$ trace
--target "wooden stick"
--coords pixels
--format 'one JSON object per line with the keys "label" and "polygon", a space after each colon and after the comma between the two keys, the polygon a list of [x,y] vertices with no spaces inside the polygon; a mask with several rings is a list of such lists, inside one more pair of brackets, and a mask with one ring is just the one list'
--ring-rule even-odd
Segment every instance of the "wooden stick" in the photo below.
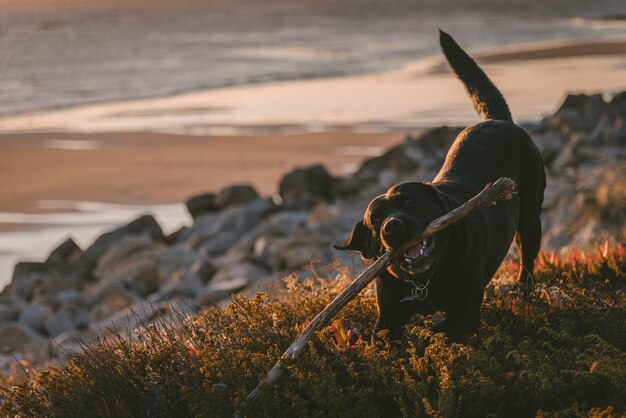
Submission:
{"label": "wooden stick", "polygon": [[450,212],[431,222],[418,237],[408,243],[402,248],[392,253],[387,252],[366,269],[361,275],[348,286],[325,308],[314,318],[289,347],[254,390],[247,396],[247,402],[253,402],[258,399],[262,389],[273,384],[282,374],[288,361],[297,357],[307,344],[314,332],[321,330],[335,315],[379,274],[396,257],[401,254],[408,248],[432,236],[465,217],[476,209],[489,204],[495,204],[498,200],[511,198],[515,187],[515,182],[508,178],[501,178],[494,183],[486,186],[481,192],[465,203]]}

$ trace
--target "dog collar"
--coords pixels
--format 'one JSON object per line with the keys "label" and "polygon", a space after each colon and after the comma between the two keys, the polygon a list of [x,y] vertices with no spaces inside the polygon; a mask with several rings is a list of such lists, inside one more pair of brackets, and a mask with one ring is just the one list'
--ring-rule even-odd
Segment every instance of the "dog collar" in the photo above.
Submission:
{"label": "dog collar", "polygon": [[424,284],[404,279],[405,281],[413,286],[413,288],[410,295],[405,297],[400,300],[400,302],[418,300],[416,301],[421,301],[425,300],[428,296],[429,292],[428,287],[430,283],[430,280],[433,274],[433,270],[432,269],[426,280]]}

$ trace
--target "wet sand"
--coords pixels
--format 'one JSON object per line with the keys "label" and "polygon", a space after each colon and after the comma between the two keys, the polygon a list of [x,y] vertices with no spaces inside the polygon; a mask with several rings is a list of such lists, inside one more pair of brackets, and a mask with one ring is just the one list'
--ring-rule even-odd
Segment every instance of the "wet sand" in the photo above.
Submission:
{"label": "wet sand", "polygon": [[[443,66],[440,58],[417,61],[397,70],[371,75],[284,82],[209,90],[157,99],[138,100],[86,106],[0,120],[0,148],[3,158],[0,174],[0,211],[13,212],[38,211],[38,200],[80,200],[135,204],[176,203],[196,193],[214,191],[233,183],[251,183],[264,195],[276,192],[281,175],[296,167],[322,162],[334,175],[351,173],[359,162],[402,140],[404,134],[443,124],[466,125],[478,119],[462,86]],[[626,40],[564,44],[544,43],[473,53],[503,92],[517,121],[536,120],[555,110],[567,92],[615,92],[626,90]]]}
{"label": "wet sand", "polygon": [[225,186],[237,183],[251,183],[265,196],[274,193],[283,174],[296,167],[322,163],[334,174],[343,175],[352,170],[358,162],[385,149],[403,138],[401,134],[367,134],[333,133],[321,134],[199,137],[154,133],[104,133],[100,134],[39,133],[35,134],[2,134],[0,138],[3,160],[0,172],[0,212],[38,212],[38,202],[48,200],[71,200],[139,204],[178,203],[194,194],[215,191]]}

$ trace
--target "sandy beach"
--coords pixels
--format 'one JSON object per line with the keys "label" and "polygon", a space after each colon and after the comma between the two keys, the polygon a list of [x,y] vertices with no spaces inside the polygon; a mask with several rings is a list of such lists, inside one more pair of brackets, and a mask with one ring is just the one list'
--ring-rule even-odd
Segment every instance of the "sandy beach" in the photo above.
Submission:
{"label": "sandy beach", "polygon": [[262,195],[270,195],[276,191],[281,176],[295,167],[323,163],[334,175],[344,175],[354,169],[354,165],[368,157],[382,153],[384,149],[402,139],[402,134],[362,134],[340,133],[291,135],[227,136],[205,137],[152,133],[109,133],[87,134],[61,133],[39,133],[35,134],[1,134],[0,139],[4,160],[0,177],[0,212],[37,212],[37,202],[44,200],[96,201],[129,204],[146,204],[178,203],[195,194],[218,190],[228,185],[243,183],[252,184]]}
{"label": "sandy beach", "polygon": [[[441,58],[415,61],[398,70],[370,75],[283,82],[217,89],[167,97],[84,106],[23,116],[0,119],[0,145],[4,159],[0,173],[0,212],[34,212],[42,200],[83,200],[133,204],[179,203],[193,194],[214,191],[233,183],[251,183],[264,195],[275,193],[281,176],[295,167],[321,163],[334,175],[347,175],[365,158],[379,154],[408,134],[427,127],[445,124],[463,126],[478,120],[461,85],[450,72],[442,70]],[[556,44],[536,44],[482,52],[478,57],[506,97],[516,119],[523,122],[537,120],[556,109],[566,92],[618,92],[626,89],[626,42],[614,40],[608,42]]]}

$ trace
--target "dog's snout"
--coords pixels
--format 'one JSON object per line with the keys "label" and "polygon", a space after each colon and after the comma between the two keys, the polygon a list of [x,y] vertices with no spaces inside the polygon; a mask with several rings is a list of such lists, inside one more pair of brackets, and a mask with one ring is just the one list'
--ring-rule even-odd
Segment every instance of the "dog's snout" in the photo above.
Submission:
{"label": "dog's snout", "polygon": [[402,220],[394,217],[389,219],[384,223],[383,228],[383,232],[386,234],[392,234],[399,231],[400,230],[404,227],[404,224]]}

